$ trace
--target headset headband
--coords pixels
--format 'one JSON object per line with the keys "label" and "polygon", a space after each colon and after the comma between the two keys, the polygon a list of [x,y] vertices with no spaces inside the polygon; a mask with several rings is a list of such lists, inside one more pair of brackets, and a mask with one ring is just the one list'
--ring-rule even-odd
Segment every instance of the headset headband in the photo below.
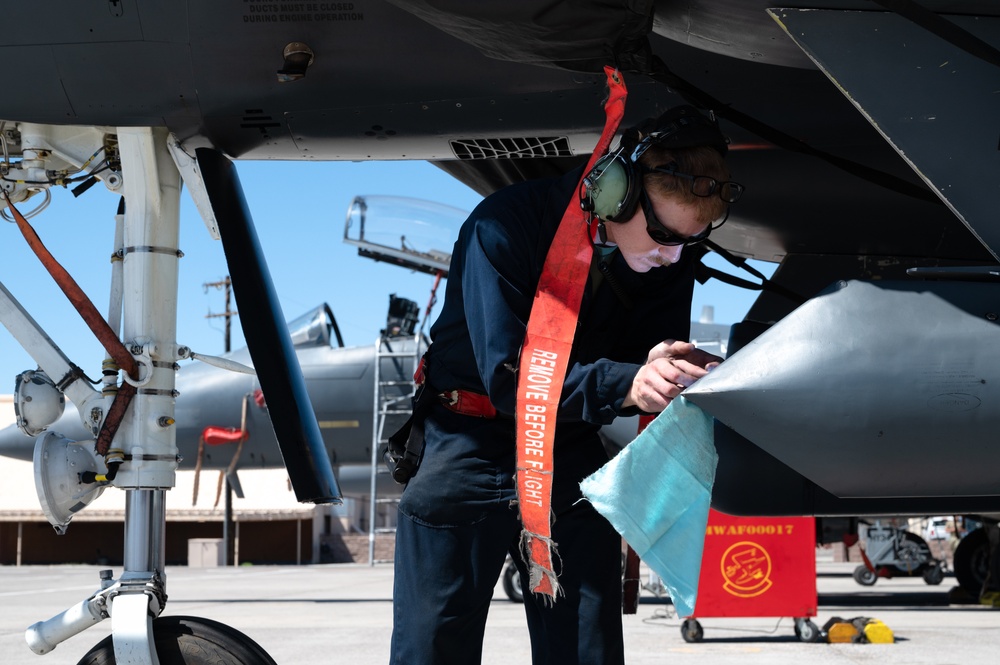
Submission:
{"label": "headset headband", "polygon": [[625,131],[617,149],[601,158],[583,181],[581,190],[581,206],[603,221],[626,222],[635,214],[642,185],[642,175],[637,161],[654,145],[670,150],[706,146],[714,148],[724,157],[728,149],[728,141],[713,118],[709,118],[691,105],[672,108],[657,118],[645,121]]}
{"label": "headset headband", "polygon": [[655,145],[670,149],[678,149],[705,146],[712,147],[725,157],[728,150],[728,139],[723,135],[714,118],[706,116],[692,106],[686,105],[672,108],[653,121],[646,121],[628,131],[644,136],[630,153],[630,161],[635,164],[649,148]]}

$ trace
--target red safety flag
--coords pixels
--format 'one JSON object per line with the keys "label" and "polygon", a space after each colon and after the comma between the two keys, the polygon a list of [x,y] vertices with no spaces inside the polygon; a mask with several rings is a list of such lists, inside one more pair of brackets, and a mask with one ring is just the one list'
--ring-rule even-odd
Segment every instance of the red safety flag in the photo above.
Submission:
{"label": "red safety flag", "polygon": [[[516,400],[517,480],[518,498],[523,528],[520,546],[528,558],[529,590],[555,598],[560,590],[553,564],[550,512],[554,441],[558,408],[593,252],[588,226],[589,214],[583,210],[577,197],[572,196],[547,254],[531,311],[521,352]],[[606,122],[600,139],[584,171],[584,178],[607,151],[624,114],[626,91],[620,72],[605,66],[610,94],[605,104]]]}

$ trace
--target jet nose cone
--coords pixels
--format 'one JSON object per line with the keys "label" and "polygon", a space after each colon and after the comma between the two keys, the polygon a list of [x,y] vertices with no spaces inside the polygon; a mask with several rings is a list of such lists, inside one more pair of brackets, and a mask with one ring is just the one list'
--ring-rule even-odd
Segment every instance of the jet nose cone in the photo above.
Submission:
{"label": "jet nose cone", "polygon": [[[882,496],[995,495],[995,470],[1000,461],[1000,449],[993,444],[1000,420],[995,404],[1000,403],[1000,326],[981,313],[993,311],[997,293],[995,284],[926,282],[850,282],[837,285],[787,316],[684,392],[685,397],[738,433],[828,491],[840,497],[870,497],[874,481]],[[925,461],[947,453],[956,464],[929,464]],[[853,460],[850,474],[846,472],[839,460]],[[873,470],[871,474],[860,473],[858,466]]]}

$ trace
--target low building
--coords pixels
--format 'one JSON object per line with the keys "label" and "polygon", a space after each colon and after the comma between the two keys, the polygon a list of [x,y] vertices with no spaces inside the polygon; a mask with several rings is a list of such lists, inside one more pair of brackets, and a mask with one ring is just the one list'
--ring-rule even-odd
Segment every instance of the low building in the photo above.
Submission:
{"label": "low building", "polygon": [[[361,522],[362,507],[351,500],[340,506],[304,504],[297,502],[284,469],[251,469],[238,472],[245,498],[232,497],[232,563],[287,564],[368,560],[368,536],[352,526]],[[0,565],[75,563],[120,565],[123,551],[125,492],[111,487],[73,518],[64,536],[57,534],[44,516],[37,497],[32,463],[0,457],[0,534]],[[167,492],[166,565],[187,565],[192,546],[222,548],[225,500],[220,472],[177,471],[175,488]],[[0,428],[14,422],[12,397],[0,395]],[[215,558],[198,555],[198,563],[206,565]]]}

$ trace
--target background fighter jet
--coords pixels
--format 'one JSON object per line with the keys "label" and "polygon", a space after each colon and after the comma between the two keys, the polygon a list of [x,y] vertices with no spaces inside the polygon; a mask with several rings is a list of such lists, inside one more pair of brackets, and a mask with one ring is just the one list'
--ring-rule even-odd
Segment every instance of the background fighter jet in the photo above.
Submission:
{"label": "background fighter jet", "polygon": [[[383,329],[371,333],[379,342],[365,345],[345,346],[334,311],[325,303],[288,322],[287,327],[322,434],[325,448],[344,494],[367,498],[370,493],[373,458],[379,471],[377,495],[398,495],[403,487],[391,481],[381,463],[381,445],[405,420],[413,391],[415,364],[428,345],[429,315],[448,274],[451,246],[469,212],[429,201],[397,196],[356,196],[349,206],[343,232],[344,242],[357,248],[358,256],[404,268],[409,280],[417,272],[437,275],[423,312],[416,302],[390,294]],[[250,352],[244,348],[226,354],[214,365],[200,362],[186,363],[177,369],[175,424],[180,469],[227,470],[232,485],[239,487],[238,470],[284,467],[259,381],[251,374],[232,371],[233,364],[251,364]],[[15,423],[0,431],[0,455],[31,461],[37,437],[28,435]],[[692,339],[701,347],[724,357],[729,327],[706,320],[691,323]],[[61,417],[48,428],[74,440],[85,440],[89,434],[75,407],[70,403]],[[637,432],[637,420],[633,418],[605,430],[604,439],[612,452],[628,444]]]}
{"label": "background fighter jet", "polygon": [[[118,0],[85,3],[60,1],[6,6],[0,51],[16,73],[0,111],[3,157],[0,187],[14,205],[49,196],[53,186],[99,182],[125,195],[121,321],[100,332],[112,357],[104,397],[81,383],[75,364],[100,360],[66,359],[32,320],[11,289],[2,291],[1,318],[78,407],[98,450],[90,474],[128,493],[125,581],[145,578],[148,584],[114,584],[115,651],[152,650],[149,619],[165,602],[156,550],[164,491],[172,485],[176,461],[173,364],[184,355],[175,338],[177,201],[182,178],[213,235],[223,240],[248,346],[297,497],[304,501],[336,502],[340,495],[268,275],[261,247],[230,159],[429,159],[483,193],[523,178],[563,172],[585,160],[600,130],[605,65],[619,68],[629,86],[626,125],[685,101],[715,114],[732,141],[730,161],[748,192],[712,240],[735,255],[781,263],[729,346],[738,353],[689,396],[716,418],[720,466],[713,501],[723,511],[761,514],[978,513],[1000,510],[997,488],[1000,367],[997,306],[1000,246],[997,132],[1000,10],[987,0],[896,2],[860,0],[805,0],[782,10],[759,0],[575,2],[376,0],[349,3],[193,2]],[[109,593],[98,593],[82,612],[54,618],[30,637],[39,653],[108,614]],[[39,459],[75,456],[92,448],[52,435]],[[53,516],[67,522],[76,502]]]}

